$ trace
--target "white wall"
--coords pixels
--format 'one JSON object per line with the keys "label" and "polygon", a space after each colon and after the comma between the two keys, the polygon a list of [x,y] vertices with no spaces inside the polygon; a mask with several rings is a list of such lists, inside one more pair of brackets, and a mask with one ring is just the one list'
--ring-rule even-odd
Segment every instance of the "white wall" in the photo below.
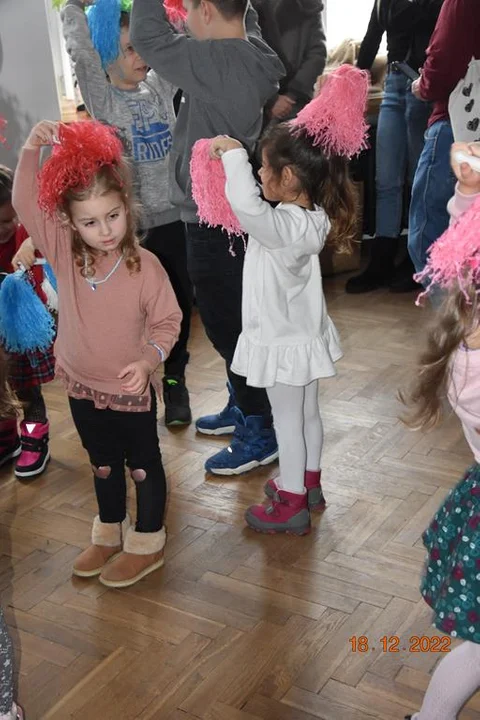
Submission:
{"label": "white wall", "polygon": [[[362,40],[367,29],[374,3],[374,0],[324,0],[324,17],[326,22],[327,34],[327,42],[328,48],[333,48],[346,39]],[[382,43],[381,50],[385,51],[385,36]]]}
{"label": "white wall", "polygon": [[45,3],[51,0],[0,0],[0,115],[5,117],[8,122],[6,130],[7,144],[0,144],[0,162],[11,167],[15,166],[19,150],[33,125],[41,119],[51,119],[56,120],[60,118],[60,109],[55,77]]}

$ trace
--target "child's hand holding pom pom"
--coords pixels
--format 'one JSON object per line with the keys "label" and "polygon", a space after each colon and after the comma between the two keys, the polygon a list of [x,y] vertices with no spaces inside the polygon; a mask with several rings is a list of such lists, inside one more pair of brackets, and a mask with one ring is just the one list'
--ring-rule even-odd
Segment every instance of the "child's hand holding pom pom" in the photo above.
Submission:
{"label": "child's hand holding pom pom", "polygon": [[228,150],[243,147],[238,141],[223,136],[213,139],[202,139],[197,141],[193,148],[190,166],[192,183],[192,195],[198,209],[197,214],[200,222],[213,227],[221,227],[229,235],[243,235],[243,230],[227,199],[225,191],[226,177],[223,165],[218,159],[222,153]]}
{"label": "child's hand holding pom pom", "polygon": [[57,144],[58,144],[59,128],[60,123],[51,121],[42,121],[33,128],[29,136],[25,145],[31,148],[35,148]]}
{"label": "child's hand holding pom pom", "polygon": [[227,136],[223,135],[224,136],[218,136],[211,141],[210,152],[210,157],[213,159],[219,159],[224,153],[234,149],[241,149],[243,148],[242,144],[238,141]]}

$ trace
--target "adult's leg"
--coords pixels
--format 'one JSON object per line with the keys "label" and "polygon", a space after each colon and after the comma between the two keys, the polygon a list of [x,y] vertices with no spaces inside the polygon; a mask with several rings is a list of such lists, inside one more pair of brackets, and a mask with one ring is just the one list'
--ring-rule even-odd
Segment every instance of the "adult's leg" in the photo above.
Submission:
{"label": "adult's leg", "polygon": [[394,264],[398,243],[398,237],[401,227],[407,155],[406,97],[407,79],[400,73],[390,72],[386,79],[384,96],[379,112],[376,142],[376,236],[372,242],[370,261],[365,271],[347,282],[346,291],[352,293],[363,293],[391,283],[394,271]]}
{"label": "adult's leg", "polygon": [[[417,99],[411,91],[411,81],[407,79],[406,110],[406,119],[408,155],[406,184],[404,197],[409,207],[414,176],[424,144],[424,138],[429,117],[432,109],[431,104]],[[393,292],[410,292],[418,289],[418,284],[412,279],[415,270],[408,251],[400,265],[396,268],[395,277],[390,287]]]}
{"label": "adult's leg", "polygon": [[417,273],[425,267],[428,248],[444,231],[448,227],[449,217],[447,211],[447,204],[454,191],[455,179],[450,166],[450,148],[453,142],[453,136],[449,120],[440,120],[429,127],[425,135],[425,144],[418,163],[413,185],[409,217],[409,228],[408,249]]}

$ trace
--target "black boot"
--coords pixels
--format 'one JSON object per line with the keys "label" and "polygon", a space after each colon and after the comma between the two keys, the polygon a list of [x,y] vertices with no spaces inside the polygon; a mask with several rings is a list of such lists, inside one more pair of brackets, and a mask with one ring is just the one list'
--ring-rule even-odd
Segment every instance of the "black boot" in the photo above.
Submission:
{"label": "black boot", "polygon": [[375,237],[372,242],[371,247],[370,261],[366,269],[360,275],[351,278],[347,281],[345,289],[347,293],[354,294],[359,294],[371,291],[389,285],[393,279],[395,267],[395,258],[398,246],[398,238],[379,237]]}
{"label": "black boot", "polygon": [[167,376],[163,378],[163,396],[165,408],[165,423],[167,426],[182,425],[187,425],[191,423],[192,417],[189,400],[189,394],[185,384],[185,379],[177,376]]}
{"label": "black boot", "polygon": [[423,287],[413,279],[415,269],[408,253],[405,258],[396,269],[394,277],[390,285],[390,291],[393,293],[406,293],[420,290]]}

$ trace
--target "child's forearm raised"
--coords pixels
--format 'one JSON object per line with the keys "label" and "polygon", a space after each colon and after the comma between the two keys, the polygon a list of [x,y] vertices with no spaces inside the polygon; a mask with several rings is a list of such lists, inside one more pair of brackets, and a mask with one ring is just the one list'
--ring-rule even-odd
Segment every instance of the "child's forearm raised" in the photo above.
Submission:
{"label": "child's forearm raised", "polygon": [[93,46],[84,10],[86,5],[92,4],[81,0],[69,0],[61,14],[64,35],[67,51],[71,58],[73,63],[81,94],[88,110],[95,117],[101,117],[109,100],[111,89],[102,66],[100,58]]}

